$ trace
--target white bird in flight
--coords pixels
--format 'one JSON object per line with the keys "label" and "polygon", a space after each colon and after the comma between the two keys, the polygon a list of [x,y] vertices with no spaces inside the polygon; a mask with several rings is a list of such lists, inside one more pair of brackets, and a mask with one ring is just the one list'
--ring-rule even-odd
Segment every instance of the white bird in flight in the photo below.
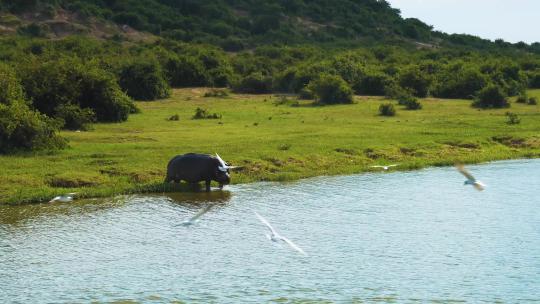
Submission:
{"label": "white bird in flight", "polygon": [[74,196],[78,193],[69,193],[63,195],[54,197],[53,199],[49,201],[49,203],[58,202],[64,203],[71,202],[74,200]]}
{"label": "white bird in flight", "polygon": [[208,205],[202,209],[195,215],[190,219],[189,220],[182,223],[181,225],[185,226],[189,226],[195,224],[199,218],[210,210],[214,205]]}
{"label": "white bird in flight", "polygon": [[477,180],[465,169],[463,165],[456,165],[457,170],[467,178],[467,179],[464,183],[464,185],[471,185],[476,189],[479,191],[483,191],[485,187],[485,185],[481,182]]}
{"label": "white bird in flight", "polygon": [[291,248],[297,251],[303,255],[307,255],[303,250],[291,241],[285,237],[280,235],[270,224],[266,219],[256,212],[254,212],[258,219],[269,229],[271,234],[269,236],[267,233],[267,237],[274,242],[283,241],[288,244]]}
{"label": "white bird in flight", "polygon": [[370,167],[375,168],[381,168],[386,171],[387,170],[392,167],[394,167],[398,166],[397,164],[393,164],[391,165],[375,165]]}

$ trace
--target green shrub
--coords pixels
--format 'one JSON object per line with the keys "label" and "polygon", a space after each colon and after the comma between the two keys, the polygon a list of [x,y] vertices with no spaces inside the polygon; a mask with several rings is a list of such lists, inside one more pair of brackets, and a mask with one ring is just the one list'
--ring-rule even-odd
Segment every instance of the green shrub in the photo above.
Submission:
{"label": "green shrub", "polygon": [[399,75],[399,83],[401,87],[406,88],[412,90],[414,96],[421,97],[427,97],[432,81],[432,79],[430,75],[422,71],[416,66],[411,66],[404,69]]}
{"label": "green shrub", "polygon": [[507,124],[513,125],[518,124],[521,122],[521,121],[517,114],[510,112],[506,112],[505,114],[507,118]]}
{"label": "green shrub", "polygon": [[129,97],[124,94],[120,89],[114,75],[89,62],[84,63],[72,58],[43,62],[33,61],[20,65],[20,74],[25,92],[32,101],[32,107],[51,117],[56,117],[58,106],[75,105],[82,109],[90,109],[94,112],[97,121],[106,122],[112,122],[125,121],[130,113],[139,111]]}
{"label": "green shrub", "polygon": [[170,87],[164,76],[160,66],[158,62],[154,60],[146,60],[139,58],[122,66],[119,75],[119,83],[121,88],[133,99],[147,101],[165,98],[169,97],[171,92]]}
{"label": "green shrub", "polygon": [[386,104],[381,104],[379,107],[379,115],[384,116],[394,116],[396,115],[396,111],[394,105],[390,103],[384,103]]}
{"label": "green shrub", "polygon": [[205,109],[198,107],[195,112],[195,115],[191,118],[194,119],[220,119],[223,117],[219,114],[215,113],[212,114]]}
{"label": "green shrub", "polygon": [[521,103],[526,104],[528,102],[528,98],[526,94],[522,94],[516,99],[516,103]]}
{"label": "green shrub", "polygon": [[399,104],[401,105],[405,105],[405,108],[408,110],[418,110],[422,109],[422,105],[418,100],[417,98],[411,97],[410,98],[402,99],[399,100]]}
{"label": "green shrub", "polygon": [[486,76],[481,73],[478,69],[472,68],[464,68],[460,65],[449,67],[447,70],[437,75],[437,82],[432,92],[434,96],[442,98],[458,98],[469,99],[473,97],[475,93],[485,87],[488,81]]}
{"label": "green shrub", "polygon": [[417,100],[414,96],[406,94],[401,96],[400,96],[396,99],[398,99],[398,104],[401,105],[406,106],[407,104],[416,102]]}
{"label": "green shrub", "polygon": [[175,114],[171,116],[166,120],[171,121],[179,121],[180,119],[180,118],[178,114]]}
{"label": "green shrub", "polygon": [[299,100],[292,99],[288,97],[290,96],[284,95],[276,95],[277,99],[274,103],[275,106],[286,105],[293,107],[297,107],[300,105],[298,101]]}
{"label": "green shrub", "polygon": [[169,58],[165,65],[165,70],[171,86],[176,87],[182,87],[205,86],[210,84],[212,82],[206,72],[205,66],[198,58],[194,57],[185,56],[183,57],[177,57]]}
{"label": "green shrub", "polygon": [[498,85],[491,84],[479,91],[477,96],[472,104],[473,107],[482,108],[505,108],[510,107],[510,103],[508,101],[507,97],[503,91]]}
{"label": "green shrub", "polygon": [[46,37],[49,29],[47,25],[42,24],[32,23],[31,24],[24,26],[19,27],[18,32],[19,34],[32,37]]}
{"label": "green shrub", "polygon": [[537,105],[538,103],[538,99],[535,97],[530,97],[528,101],[528,105]]}
{"label": "green shrub", "polygon": [[355,93],[363,95],[384,96],[386,92],[386,88],[390,85],[392,81],[389,76],[383,73],[371,73],[373,74],[368,74],[363,77],[358,83],[354,84]]}
{"label": "green shrub", "polygon": [[64,123],[63,128],[70,130],[88,130],[91,123],[95,122],[96,118],[93,110],[88,108],[82,109],[77,105],[71,104],[61,104],[56,108],[55,112],[55,117],[61,119]]}
{"label": "green shrub", "polygon": [[224,98],[229,96],[229,93],[227,89],[217,89],[213,88],[205,93],[204,96],[205,97],[209,97]]}
{"label": "green shrub", "polygon": [[0,104],[0,153],[13,153],[19,151],[29,151],[47,149],[60,149],[66,147],[66,141],[55,133],[59,130],[59,123],[35,111],[32,111],[23,101],[15,101],[8,105],[4,104]]}
{"label": "green shrub", "polygon": [[529,87],[532,88],[536,88],[536,89],[540,88],[540,72],[537,72],[529,76]]}
{"label": "green shrub", "polygon": [[237,83],[233,85],[233,90],[236,92],[252,94],[263,94],[271,92],[272,86],[272,81],[271,77],[265,76],[262,73],[258,72],[257,73],[253,73],[243,78]]}
{"label": "green shrub", "polygon": [[0,104],[4,104],[8,105],[15,101],[24,100],[23,89],[19,80],[16,76],[15,72],[12,68],[5,64],[0,63]]}
{"label": "green shrub", "polygon": [[384,95],[389,99],[395,99],[399,100],[405,97],[412,96],[413,96],[413,91],[410,89],[401,87],[398,83],[394,82],[390,82],[385,88]]}
{"label": "green shrub", "polygon": [[309,83],[308,88],[316,97],[319,102],[325,104],[349,104],[353,102],[353,92],[349,85],[339,76],[326,74],[322,74],[319,78],[314,80]]}
{"label": "green shrub", "polygon": [[312,100],[316,97],[315,96],[309,89],[305,88],[304,88],[300,90],[298,94],[298,98],[304,100]]}

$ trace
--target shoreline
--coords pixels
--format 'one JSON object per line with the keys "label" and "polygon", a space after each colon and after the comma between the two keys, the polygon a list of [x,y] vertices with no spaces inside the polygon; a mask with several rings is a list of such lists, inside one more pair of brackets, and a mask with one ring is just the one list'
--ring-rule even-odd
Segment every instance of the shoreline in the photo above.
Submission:
{"label": "shoreline", "polygon": [[[105,199],[125,195],[135,195],[150,194],[157,195],[161,194],[186,193],[206,193],[201,185],[201,191],[195,191],[189,188],[185,181],[178,185],[172,184],[160,184],[152,183],[140,185],[132,189],[128,189],[124,192],[112,193],[104,193],[104,195],[92,195],[92,191],[86,192],[81,196],[77,196],[76,200]],[[455,165],[454,161],[447,164],[435,164],[431,165],[414,167],[408,166],[401,166],[404,164],[399,164],[399,166],[387,171],[380,169],[368,167],[364,170],[345,173],[326,174],[314,175],[308,175],[299,178],[287,180],[254,180],[236,183],[231,183],[230,186],[264,182],[277,183],[289,183],[300,182],[303,180],[313,178],[358,175],[373,173],[378,174],[404,172],[409,172],[426,169],[433,168],[450,167]],[[515,161],[536,160],[540,159],[540,154],[538,157],[530,158],[520,157],[489,160],[485,160],[476,162],[462,162],[466,165],[476,165],[508,161]],[[47,200],[43,201],[41,197],[36,197],[35,200],[31,200],[22,202],[12,202],[6,203],[0,202],[0,206],[18,206],[44,204],[49,204]],[[212,182],[212,192],[220,191],[215,188],[215,182]],[[231,179],[234,181],[234,174]]]}
{"label": "shoreline", "polygon": [[[143,113],[133,115],[124,123],[98,123],[88,132],[61,131],[61,135],[69,140],[69,148],[52,153],[42,152],[32,154],[0,156],[0,205],[16,205],[45,202],[60,194],[78,192],[82,198],[108,197],[121,194],[158,193],[185,191],[187,187],[162,184],[168,161],[176,155],[192,152],[211,154],[217,153],[231,165],[244,167],[242,171],[232,172],[232,184],[272,181],[294,181],[317,176],[346,175],[380,171],[369,166],[399,163],[399,171],[451,165],[455,163],[473,164],[504,160],[540,158],[540,107],[513,103],[511,109],[478,110],[470,107],[470,101],[428,98],[422,99],[423,109],[418,111],[408,111],[396,104],[397,116],[385,117],[377,115],[380,103],[393,102],[380,97],[355,96],[355,104],[312,107],[308,101],[299,101],[294,107],[271,94],[261,95],[232,94],[226,98],[204,97],[207,88],[175,89],[171,98],[160,101],[136,103]],[[221,119],[191,119],[197,107],[222,115]],[[506,114],[509,110],[521,117],[521,123],[516,125],[506,124]],[[540,90],[531,90],[528,95],[540,97]],[[179,121],[167,120],[173,114],[178,114]]]}

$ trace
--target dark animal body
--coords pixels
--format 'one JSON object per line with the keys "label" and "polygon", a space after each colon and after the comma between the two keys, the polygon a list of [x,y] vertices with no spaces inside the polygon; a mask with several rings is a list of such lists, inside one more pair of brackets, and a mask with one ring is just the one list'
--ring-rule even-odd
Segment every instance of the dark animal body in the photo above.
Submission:
{"label": "dark animal body", "polygon": [[225,185],[230,183],[229,169],[226,164],[222,164],[219,159],[209,155],[203,154],[187,153],[189,154],[180,155],[176,156],[169,161],[167,168],[167,175],[165,179],[165,183],[173,182],[178,183],[182,180],[192,184],[195,184],[205,180],[206,191],[210,191],[210,184],[212,180],[218,182],[221,188]]}

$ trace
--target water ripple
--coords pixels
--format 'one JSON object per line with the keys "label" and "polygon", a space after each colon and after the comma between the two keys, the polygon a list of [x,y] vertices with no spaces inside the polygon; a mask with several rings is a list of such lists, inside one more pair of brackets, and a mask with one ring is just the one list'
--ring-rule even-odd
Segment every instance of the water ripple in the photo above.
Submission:
{"label": "water ripple", "polygon": [[[316,178],[290,183],[266,183],[230,186],[227,190],[209,193],[119,197],[105,201],[82,201],[69,204],[49,204],[0,208],[0,303],[62,303],[128,301],[150,303],[193,302],[236,303],[287,302],[413,303],[418,302],[450,303],[457,302],[540,302],[540,200],[540,160],[524,160],[469,167],[489,188],[482,194],[462,185],[464,179],[452,168],[433,168],[420,171]],[[299,255],[285,244],[272,243],[265,237],[266,229],[254,216],[253,211],[263,214],[280,233],[294,241],[308,253],[307,257]],[[179,226],[209,204],[215,205],[196,224],[189,227]]]}

